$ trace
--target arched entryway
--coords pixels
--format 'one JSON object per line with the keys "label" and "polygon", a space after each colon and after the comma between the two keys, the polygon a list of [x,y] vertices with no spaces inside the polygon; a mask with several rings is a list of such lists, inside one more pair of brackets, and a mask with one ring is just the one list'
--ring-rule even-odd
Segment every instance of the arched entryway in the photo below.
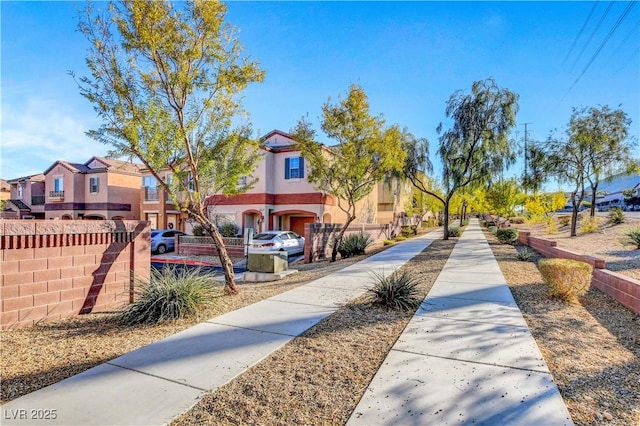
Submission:
{"label": "arched entryway", "polygon": [[262,231],[263,219],[262,213],[257,210],[248,210],[243,212],[242,221],[242,226],[243,230],[246,229],[253,229],[254,233],[258,233]]}

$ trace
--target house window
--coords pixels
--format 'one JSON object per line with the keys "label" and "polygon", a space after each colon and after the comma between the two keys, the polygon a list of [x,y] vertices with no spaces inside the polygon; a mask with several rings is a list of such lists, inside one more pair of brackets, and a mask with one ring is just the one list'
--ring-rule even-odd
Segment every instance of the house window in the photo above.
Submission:
{"label": "house window", "polygon": [[19,183],[17,186],[17,195],[18,199],[22,199],[23,195],[23,188],[22,184]]}
{"label": "house window", "polygon": [[89,183],[90,189],[90,193],[98,193],[99,191],[99,177],[90,177]]}
{"label": "house window", "polygon": [[145,201],[158,201],[159,197],[157,189],[157,180],[152,176],[143,176],[143,185],[145,193]]}
{"label": "house window", "polygon": [[63,192],[64,190],[64,181],[62,177],[56,177],[54,180],[54,191],[57,192]]}
{"label": "house window", "polygon": [[285,159],[285,179],[299,179],[304,177],[304,157],[292,157]]}

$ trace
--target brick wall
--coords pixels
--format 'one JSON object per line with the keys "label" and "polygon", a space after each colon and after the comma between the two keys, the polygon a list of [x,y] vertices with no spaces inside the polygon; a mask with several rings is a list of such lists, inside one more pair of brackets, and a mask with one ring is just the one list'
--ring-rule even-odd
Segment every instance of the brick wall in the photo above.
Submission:
{"label": "brick wall", "polygon": [[130,302],[133,296],[134,277],[148,277],[150,265],[150,231],[148,222],[130,221],[86,221],[0,220],[0,259],[1,263],[0,288],[1,309],[0,314],[0,328],[5,329],[32,325],[41,321],[51,321],[79,314],[109,310]]}
{"label": "brick wall", "polygon": [[[343,224],[327,224],[309,223],[305,225],[305,264],[322,259],[331,257],[331,248],[330,244],[333,235],[338,233]],[[362,232],[370,234],[374,244],[381,244],[383,240],[391,238],[391,235],[396,235],[400,234],[400,228],[399,224],[351,224],[343,236],[345,237],[350,234]]]}
{"label": "brick wall", "polygon": [[606,269],[606,262],[602,259],[591,256],[582,255],[574,252],[556,247],[558,242],[537,237],[532,237],[529,232],[519,231],[519,242],[529,246],[541,254],[546,257],[560,258],[577,260],[587,262],[594,266],[591,285],[612,297],[635,313],[640,314],[640,281],[624,275]]}

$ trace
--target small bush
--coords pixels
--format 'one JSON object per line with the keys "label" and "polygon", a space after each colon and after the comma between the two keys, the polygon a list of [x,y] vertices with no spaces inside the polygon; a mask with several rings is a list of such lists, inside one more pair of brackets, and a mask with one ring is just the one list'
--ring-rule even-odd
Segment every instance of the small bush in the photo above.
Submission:
{"label": "small bush", "polygon": [[219,231],[222,236],[227,238],[236,237],[238,234],[239,229],[237,225],[233,222],[228,221],[223,223],[218,226]]}
{"label": "small bush", "polygon": [[383,242],[383,246],[386,246],[394,244],[394,241],[393,240],[385,239]]}
{"label": "small bush", "polygon": [[545,232],[548,234],[554,234],[558,232],[558,223],[551,217],[550,217],[545,220],[546,227],[545,225]]}
{"label": "small bush", "polygon": [[401,234],[406,237],[414,235],[417,235],[417,226],[415,225],[405,225],[401,226]]}
{"label": "small bush", "polygon": [[496,230],[496,236],[500,242],[505,243],[511,244],[515,243],[518,239],[518,230],[514,228],[501,228]]}
{"label": "small bush", "polygon": [[525,224],[526,220],[526,218],[524,217],[514,217],[511,219],[511,223],[516,224]]}
{"label": "small bush", "polygon": [[539,263],[539,269],[545,283],[548,288],[551,295],[567,301],[574,301],[580,296],[585,294],[589,289],[591,281],[593,267],[588,263],[573,260],[552,258],[550,259],[541,259]]}
{"label": "small bush", "polygon": [[496,235],[497,233],[497,229],[498,229],[497,227],[493,225],[494,226],[490,226],[487,228],[488,230],[491,234]]}
{"label": "small bush", "polygon": [[395,237],[395,241],[398,242],[405,241],[407,238],[401,235]]}
{"label": "small bush", "polygon": [[396,272],[388,276],[374,274],[374,287],[368,290],[372,295],[372,302],[380,304],[388,309],[403,310],[415,309],[420,305],[421,301],[417,287],[418,282],[405,271],[401,272]]}
{"label": "small bush", "polygon": [[461,231],[459,227],[455,226],[450,226],[448,229],[449,236],[456,237],[460,237],[461,233]]}
{"label": "small bush", "polygon": [[635,246],[635,249],[640,249],[640,227],[636,227],[631,229],[623,235],[627,238],[623,239],[622,244],[626,246],[628,245],[633,246]]}
{"label": "small bush", "polygon": [[201,225],[197,224],[192,227],[192,232],[194,236],[204,236],[205,234],[204,229]]}
{"label": "small bush", "polygon": [[531,258],[536,252],[528,247],[524,246],[517,248],[517,259],[521,261],[529,261]]}
{"label": "small bush", "polygon": [[580,231],[583,233],[592,233],[598,230],[598,219],[595,217],[587,216],[582,219],[580,226]]}
{"label": "small bush", "polygon": [[571,216],[559,216],[558,218],[558,222],[559,226],[564,227],[569,226],[571,222]]}
{"label": "small bush", "polygon": [[608,216],[610,221],[615,224],[620,224],[624,222],[625,220],[625,216],[623,210],[620,208],[614,208],[612,209],[611,209]]}
{"label": "small bush", "polygon": [[360,232],[355,234],[350,234],[343,238],[338,248],[338,252],[339,252],[342,258],[347,258],[354,255],[364,254],[367,247],[369,247],[373,242],[371,235],[367,233]]}
{"label": "small bush", "polygon": [[152,269],[149,281],[139,281],[139,286],[136,292],[138,298],[131,304],[124,307],[118,314],[118,320],[122,325],[157,324],[196,315],[201,309],[212,304],[220,292],[213,287],[213,274],[206,274],[199,269],[191,269],[183,268],[179,271],[174,267],[167,266],[160,270]]}

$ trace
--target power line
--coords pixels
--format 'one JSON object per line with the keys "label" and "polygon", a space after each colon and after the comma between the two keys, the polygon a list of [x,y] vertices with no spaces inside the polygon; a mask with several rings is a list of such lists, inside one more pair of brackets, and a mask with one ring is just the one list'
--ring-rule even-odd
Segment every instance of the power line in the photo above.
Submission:
{"label": "power line", "polygon": [[590,35],[587,41],[580,52],[578,56],[574,62],[571,69],[572,71],[584,52],[593,38],[593,37],[608,14],[612,7],[613,7],[614,1],[610,1],[605,11],[598,22],[596,26]]}
{"label": "power line", "polygon": [[640,21],[635,24],[632,25],[631,29],[621,42],[619,44],[616,48],[611,56],[610,60],[614,58],[615,56],[626,43],[628,40],[633,34],[640,26]]}
{"label": "power line", "polygon": [[596,51],[581,73],[575,81],[570,90],[575,86],[585,73],[596,58],[604,46],[613,34],[617,29],[621,23],[635,5],[635,2],[630,2],[620,16],[614,25]]}
{"label": "power line", "polygon": [[584,31],[594,12],[597,7],[599,2],[597,0],[593,5],[577,36],[575,38],[569,50],[562,63],[563,66],[564,64],[572,52],[580,37]]}

